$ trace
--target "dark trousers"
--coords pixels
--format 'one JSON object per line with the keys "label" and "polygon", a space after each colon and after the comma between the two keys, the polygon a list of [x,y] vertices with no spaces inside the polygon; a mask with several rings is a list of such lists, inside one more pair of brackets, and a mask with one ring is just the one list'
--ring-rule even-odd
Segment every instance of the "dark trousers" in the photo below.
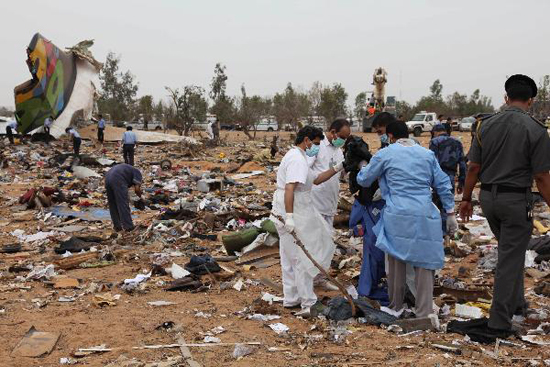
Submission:
{"label": "dark trousers", "polygon": [[103,143],[104,139],[104,128],[98,128],[97,137],[98,137],[98,141],[102,143]]}
{"label": "dark trousers", "polygon": [[123,147],[123,154],[124,160],[126,164],[134,165],[134,151],[135,145],[133,144],[124,144]]}
{"label": "dark trousers", "polygon": [[79,156],[81,143],[81,138],[73,138],[73,146],[74,154],[77,158]]}
{"label": "dark trousers", "polygon": [[14,144],[14,141],[12,129],[9,125],[7,128],[6,126],[6,134],[10,143],[10,144]]}
{"label": "dark trousers", "polygon": [[528,218],[528,205],[532,205],[532,199],[530,193],[500,193],[494,191],[480,190],[480,201],[483,212],[487,219],[491,229],[498,241],[498,258],[494,281],[493,299],[490,312],[489,327],[496,329],[510,329],[512,325],[511,320],[517,310],[523,308],[525,304],[524,291],[524,269],[525,255],[532,232],[533,226],[532,218]]}
{"label": "dark trousers", "polygon": [[109,209],[113,226],[116,231],[125,230],[131,230],[134,228],[129,203],[128,189],[126,185],[108,181],[106,183],[106,187]]}

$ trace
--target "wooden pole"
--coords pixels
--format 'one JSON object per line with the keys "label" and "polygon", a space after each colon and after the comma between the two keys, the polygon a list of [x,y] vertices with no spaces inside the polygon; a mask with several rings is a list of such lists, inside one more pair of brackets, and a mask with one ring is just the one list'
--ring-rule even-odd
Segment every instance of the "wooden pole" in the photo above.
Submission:
{"label": "wooden pole", "polygon": [[[352,316],[355,317],[356,315],[356,308],[352,297],[348,293],[342,284],[340,283],[327,272],[310,254],[307,250],[302,242],[298,237],[294,229],[290,234],[294,237],[296,243],[302,250],[308,258],[320,272],[324,275],[334,284],[335,284],[350,304],[352,312]],[[286,222],[279,214],[272,213],[272,215],[282,223]]]}

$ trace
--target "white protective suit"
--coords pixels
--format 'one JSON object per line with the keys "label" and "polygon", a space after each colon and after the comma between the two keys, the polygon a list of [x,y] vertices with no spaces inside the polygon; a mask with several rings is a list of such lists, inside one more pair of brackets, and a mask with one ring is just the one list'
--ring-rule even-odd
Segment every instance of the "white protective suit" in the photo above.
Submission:
{"label": "white protective suit", "polygon": [[[286,219],[286,211],[284,201],[285,185],[289,183],[298,183],[294,192],[294,201],[293,216],[295,224],[295,232],[313,258],[324,268],[329,268],[335,248],[332,238],[332,232],[328,225],[313,205],[311,197],[311,190],[315,176],[308,166],[305,153],[299,148],[295,147],[286,154],[281,162],[277,175],[277,187],[273,200],[273,212]],[[279,220],[272,218],[278,231],[280,239],[280,254],[282,271],[284,299],[283,304],[286,308],[301,304],[303,310],[316,304],[317,298],[313,289],[313,278],[320,272],[296,244],[291,234],[286,231]]]}
{"label": "white protective suit", "polygon": [[[315,185],[312,189],[311,194],[314,206],[327,222],[332,230],[334,216],[336,216],[339,197],[340,184],[339,179],[340,175],[336,174],[325,182],[319,185]],[[312,158],[308,158],[314,177],[334,166],[344,160],[342,149],[332,146],[325,134],[325,139],[320,142],[320,150],[316,157]]]}

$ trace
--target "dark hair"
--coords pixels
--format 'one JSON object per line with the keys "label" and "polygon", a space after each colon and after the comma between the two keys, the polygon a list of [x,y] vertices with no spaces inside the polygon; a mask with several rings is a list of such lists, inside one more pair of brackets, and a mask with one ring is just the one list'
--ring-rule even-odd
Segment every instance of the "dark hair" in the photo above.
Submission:
{"label": "dark hair", "polygon": [[449,117],[448,116],[447,121],[452,121],[452,119],[453,118]]}
{"label": "dark hair", "polygon": [[372,127],[374,127],[381,126],[379,127],[387,126],[392,123],[398,120],[396,120],[396,119],[393,115],[388,112],[382,112],[373,118]]}
{"label": "dark hair", "polygon": [[125,128],[129,131],[133,130],[133,127],[131,126],[127,126],[127,128]]}
{"label": "dark hair", "polygon": [[103,117],[102,114],[100,114],[97,116],[101,119]]}
{"label": "dark hair", "polygon": [[409,135],[407,126],[405,122],[400,121],[396,121],[391,123],[386,127],[386,133],[388,134],[392,134],[393,138],[395,139],[408,138]]}
{"label": "dark hair", "polygon": [[340,118],[333,121],[329,128],[329,131],[334,130],[336,130],[336,132],[340,132],[341,130],[344,126],[348,126],[349,128],[350,124],[349,121],[346,119]]}
{"label": "dark hair", "polygon": [[307,137],[311,140],[313,140],[319,137],[321,141],[325,138],[322,130],[313,126],[309,125],[307,125],[299,130],[295,141],[295,145],[301,144],[304,140],[306,136]]}
{"label": "dark hair", "polygon": [[67,133],[71,130],[71,127],[67,127],[65,130],[66,134]]}
{"label": "dark hair", "polygon": [[438,114],[438,119],[441,120],[441,118],[445,115],[441,114],[439,116]]}
{"label": "dark hair", "polygon": [[530,85],[526,82],[519,80],[514,80],[511,84],[506,91],[509,99],[513,101],[520,101],[525,102],[529,100],[529,99],[533,97],[533,91]]}

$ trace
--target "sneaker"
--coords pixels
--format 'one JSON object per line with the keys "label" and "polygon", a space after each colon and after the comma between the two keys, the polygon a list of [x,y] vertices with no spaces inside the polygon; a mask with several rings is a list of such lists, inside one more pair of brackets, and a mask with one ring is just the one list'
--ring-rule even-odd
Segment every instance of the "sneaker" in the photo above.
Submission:
{"label": "sneaker", "polygon": [[303,309],[294,313],[294,316],[299,317],[305,318],[306,319],[311,317],[311,311],[309,307],[304,309]]}
{"label": "sneaker", "polygon": [[287,304],[283,303],[283,307],[289,309],[299,308],[300,307],[300,303],[299,302],[294,304],[290,303],[292,304]]}

